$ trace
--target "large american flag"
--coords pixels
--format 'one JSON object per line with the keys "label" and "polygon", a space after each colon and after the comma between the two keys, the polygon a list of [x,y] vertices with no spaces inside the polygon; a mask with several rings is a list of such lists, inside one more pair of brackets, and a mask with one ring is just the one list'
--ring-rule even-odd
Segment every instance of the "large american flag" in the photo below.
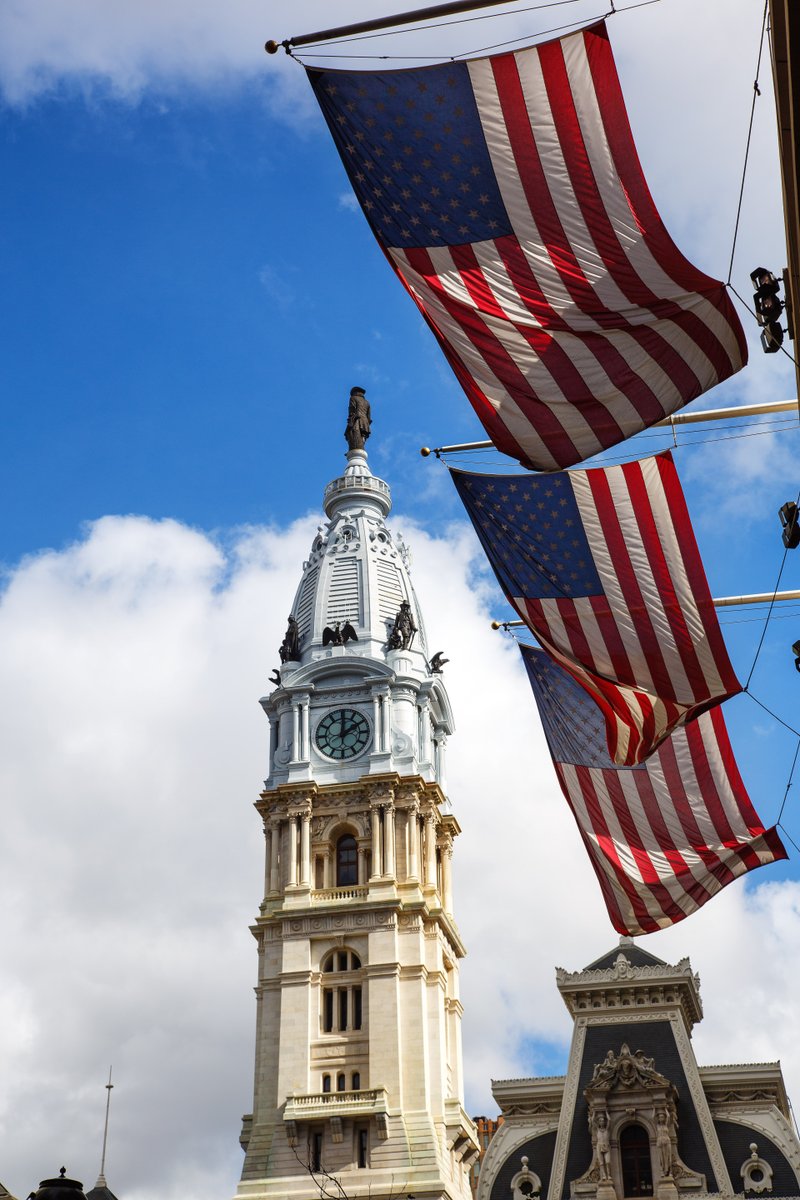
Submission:
{"label": "large american flag", "polygon": [[584,690],[547,655],[526,645],[521,648],[561,787],[573,813],[600,884],[612,924],[621,933],[631,935],[653,932],[689,916],[733,879],[757,867],[788,857],[776,829],[763,827],[738,772],[721,711],[718,707],[684,728],[676,730],[642,766],[622,769],[611,762],[606,749],[602,718]]}
{"label": "large american flag", "polygon": [[740,369],[747,359],[743,331],[723,285],[690,265],[672,242],[652,201],[635,149],[604,23],[517,53],[405,70],[379,71],[307,70],[357,197],[380,244],[432,330],[491,439],[500,450],[537,469],[550,470],[575,464],[655,423]]}
{"label": "large american flag", "polygon": [[614,762],[629,765],[643,761],[674,728],[741,690],[727,654],[672,456],[668,453],[622,465],[541,475],[490,475],[451,470],[451,475],[507,598],[546,650],[580,682],[599,706],[606,720],[609,752]]}

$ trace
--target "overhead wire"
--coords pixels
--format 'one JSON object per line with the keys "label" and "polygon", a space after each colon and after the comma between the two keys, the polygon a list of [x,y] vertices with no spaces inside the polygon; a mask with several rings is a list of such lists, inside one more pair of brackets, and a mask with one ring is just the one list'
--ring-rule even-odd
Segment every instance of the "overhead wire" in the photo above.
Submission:
{"label": "overhead wire", "polygon": [[733,234],[727,282],[730,287],[732,277],[734,260],[744,194],[750,150],[756,103],[761,94],[759,86],[759,78],[768,14],[768,4],[769,0],[765,0],[756,69],[756,76],[753,85],[753,93],[739,194],[738,203]]}

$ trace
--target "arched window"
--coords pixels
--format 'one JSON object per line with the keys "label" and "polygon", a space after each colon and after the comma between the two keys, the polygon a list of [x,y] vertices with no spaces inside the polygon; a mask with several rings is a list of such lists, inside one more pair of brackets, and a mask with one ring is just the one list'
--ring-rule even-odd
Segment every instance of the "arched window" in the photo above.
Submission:
{"label": "arched window", "polygon": [[325,1073],[322,1078],[322,1089],[323,1093],[331,1093],[331,1078],[330,1074]]}
{"label": "arched window", "polygon": [[346,1078],[344,1072],[342,1072],[337,1075],[337,1091],[342,1092],[346,1090]]}
{"label": "arched window", "polygon": [[361,1087],[361,1083],[360,1072],[354,1072],[352,1076],[352,1091],[358,1091]]}
{"label": "arched window", "polygon": [[321,989],[321,1028],[323,1033],[341,1033],[361,1029],[363,1020],[362,1005],[361,960],[355,952],[345,949],[337,949],[330,952],[321,964],[321,972],[325,976],[324,985]]}
{"label": "arched window", "polygon": [[354,835],[346,834],[339,838],[336,844],[336,887],[352,886],[358,883],[357,843]]}
{"label": "arched window", "polygon": [[653,1197],[653,1176],[650,1138],[647,1130],[641,1124],[632,1124],[625,1127],[620,1134],[619,1143],[624,1196],[626,1198]]}

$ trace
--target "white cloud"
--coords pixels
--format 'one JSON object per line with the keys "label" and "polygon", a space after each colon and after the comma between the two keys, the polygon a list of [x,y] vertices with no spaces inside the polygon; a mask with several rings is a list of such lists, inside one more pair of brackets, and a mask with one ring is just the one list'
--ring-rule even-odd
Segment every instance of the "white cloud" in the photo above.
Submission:
{"label": "white cloud", "polygon": [[[62,1164],[91,1183],[99,1158],[106,1072],[113,1062],[115,1078],[107,1175],[113,1188],[129,1200],[215,1200],[233,1193],[242,1158],[237,1143],[240,1114],[250,1109],[256,951],[247,927],[256,910],[262,873],[262,834],[251,806],[265,772],[267,726],[258,706],[317,519],[310,516],[285,529],[246,529],[220,540],[170,521],[107,517],[90,526],[75,545],[28,558],[9,574],[0,609],[0,660],[5,664],[0,735],[0,780],[5,810],[0,896],[4,917],[0,1033],[5,1085],[0,1105],[1,1179],[20,1196]],[[458,730],[450,743],[450,792],[463,830],[454,855],[457,916],[469,952],[462,971],[468,1104],[472,1111],[492,1111],[488,1079],[534,1072],[551,1044],[566,1044],[571,1025],[554,988],[554,965],[576,969],[615,944],[573,823],[558,793],[514,644],[488,627],[497,600],[469,533],[461,524],[432,536],[401,517],[392,523],[409,539],[431,643],[444,649]],[[673,960],[688,952],[704,978],[707,1019],[696,1040],[704,1060],[781,1057],[791,1086],[800,1095],[800,1061],[792,1015],[800,974],[793,948],[800,930],[800,884],[785,882],[747,892],[738,884],[681,928],[647,939],[648,948]]]}

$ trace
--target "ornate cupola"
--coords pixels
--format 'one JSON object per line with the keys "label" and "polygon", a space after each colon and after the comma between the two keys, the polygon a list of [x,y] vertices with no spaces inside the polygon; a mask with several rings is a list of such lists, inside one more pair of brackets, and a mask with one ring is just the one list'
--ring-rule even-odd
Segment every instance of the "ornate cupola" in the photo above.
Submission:
{"label": "ornate cupola", "polygon": [[389,486],[371,473],[363,445],[349,448],[345,473],[328,484],[323,498],[328,523],[320,526],[305,564],[280,652],[279,687],[260,701],[270,720],[271,736],[268,788],[311,779],[323,784],[394,772],[438,782],[445,790],[445,744],[454,724],[438,661],[430,662],[423,619],[409,575],[409,547],[384,524],[392,506]]}
{"label": "ornate cupola", "polygon": [[265,889],[254,931],[259,947],[258,1017],[254,1111],[245,1121],[241,1140],[247,1151],[239,1196],[303,1198],[329,1173],[349,1196],[389,1197],[401,1176],[408,1191],[443,1200],[468,1200],[468,1167],[477,1150],[473,1127],[463,1110],[458,963],[464,951],[452,914],[451,862],[454,839],[460,831],[445,790],[445,743],[454,725],[444,683],[442,653],[431,655],[409,570],[409,549],[385,524],[392,506],[389,486],[370,472],[365,445],[372,419],[364,390],[354,388],[349,399],[347,469],[324,489],[325,524],[319,525],[293,603],[271,692],[260,701],[270,723],[269,771],[257,808],[263,819],[266,841]]}

